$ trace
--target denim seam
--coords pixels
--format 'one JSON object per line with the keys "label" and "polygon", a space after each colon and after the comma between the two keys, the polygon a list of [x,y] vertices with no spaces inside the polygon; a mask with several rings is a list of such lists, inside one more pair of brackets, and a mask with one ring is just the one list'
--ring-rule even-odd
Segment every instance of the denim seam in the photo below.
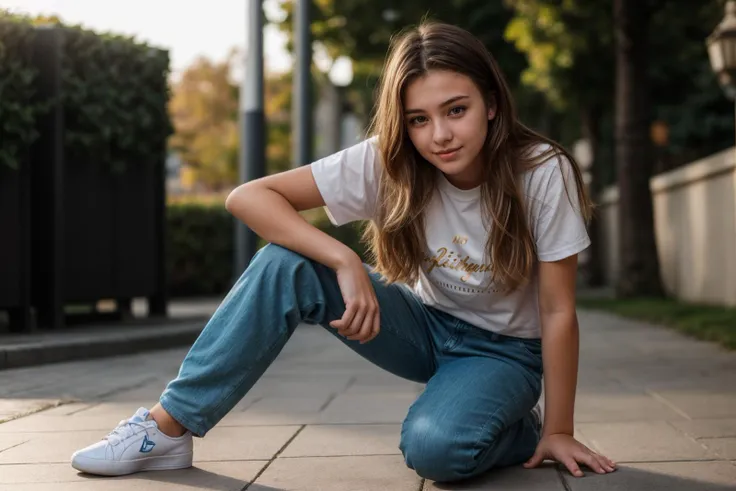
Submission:
{"label": "denim seam", "polygon": [[[489,424],[493,419],[501,410],[503,406],[498,408],[487,418],[485,422],[482,426],[479,431],[478,438],[473,446],[473,452],[477,451],[479,456],[477,465],[473,469],[477,468],[481,464],[482,460],[479,454],[483,453],[482,445],[480,443],[483,434]],[[514,403],[518,403],[518,398],[515,393],[512,393],[512,400]],[[493,445],[491,445],[485,449],[486,452],[490,451]]]}
{"label": "denim seam", "polygon": [[448,338],[443,345],[442,352],[449,353],[453,351],[462,341],[465,332],[460,330],[456,329]]}

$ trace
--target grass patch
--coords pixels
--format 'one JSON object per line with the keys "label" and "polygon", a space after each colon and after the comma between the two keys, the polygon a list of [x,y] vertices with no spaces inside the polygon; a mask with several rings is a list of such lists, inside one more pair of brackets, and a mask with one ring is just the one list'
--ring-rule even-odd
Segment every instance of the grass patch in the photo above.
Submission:
{"label": "grass patch", "polygon": [[674,328],[678,331],[702,340],[714,341],[731,350],[736,350],[736,308],[713,306],[687,303],[671,299],[620,299],[598,298],[578,298],[578,307],[605,311],[625,317],[663,325]]}

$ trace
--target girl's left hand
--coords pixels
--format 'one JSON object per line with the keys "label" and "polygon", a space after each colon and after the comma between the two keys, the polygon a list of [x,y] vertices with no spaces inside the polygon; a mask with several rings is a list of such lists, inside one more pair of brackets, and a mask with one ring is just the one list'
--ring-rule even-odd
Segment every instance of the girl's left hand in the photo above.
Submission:
{"label": "girl's left hand", "polygon": [[543,437],[538,444],[534,456],[522,466],[528,469],[536,467],[546,459],[554,460],[565,465],[573,476],[580,477],[584,475],[577,464],[584,464],[599,474],[615,471],[616,464],[606,457],[596,453],[567,434],[552,434]]}

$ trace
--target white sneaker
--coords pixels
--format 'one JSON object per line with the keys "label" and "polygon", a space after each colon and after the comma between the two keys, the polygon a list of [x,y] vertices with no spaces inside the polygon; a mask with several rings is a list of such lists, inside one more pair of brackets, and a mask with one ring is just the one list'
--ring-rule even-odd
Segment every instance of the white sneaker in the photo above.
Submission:
{"label": "white sneaker", "polygon": [[189,432],[178,438],[169,437],[161,432],[147,409],[141,407],[130,419],[121,421],[118,426],[101,441],[75,452],[72,456],[72,467],[85,473],[109,476],[119,476],[144,471],[188,468],[192,466],[193,454],[193,435]]}
{"label": "white sneaker", "polygon": [[535,419],[537,429],[541,434],[543,422],[543,413],[542,408],[540,402],[537,403],[532,410],[532,414]]}

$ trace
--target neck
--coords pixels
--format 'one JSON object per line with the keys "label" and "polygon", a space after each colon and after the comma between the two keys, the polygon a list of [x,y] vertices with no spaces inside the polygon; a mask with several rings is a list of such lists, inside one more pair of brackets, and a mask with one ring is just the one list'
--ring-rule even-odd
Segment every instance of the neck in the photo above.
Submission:
{"label": "neck", "polygon": [[463,172],[453,175],[444,174],[448,182],[457,188],[464,190],[472,189],[481,185],[483,178],[483,167],[482,158],[479,154],[476,158],[473,164],[467,167]]}

